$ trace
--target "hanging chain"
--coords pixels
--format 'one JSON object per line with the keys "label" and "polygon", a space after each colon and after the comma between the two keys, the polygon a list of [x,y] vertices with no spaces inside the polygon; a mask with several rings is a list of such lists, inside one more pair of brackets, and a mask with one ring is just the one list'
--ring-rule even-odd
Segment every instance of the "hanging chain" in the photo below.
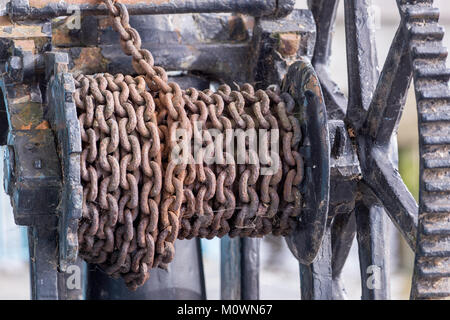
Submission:
{"label": "hanging chain", "polygon": [[[224,235],[258,237],[271,233],[275,235],[286,235],[293,230],[301,210],[301,194],[298,188],[303,178],[303,158],[298,151],[302,138],[299,122],[293,114],[295,103],[289,93],[280,94],[278,86],[272,86],[265,90],[256,90],[248,83],[234,91],[227,85],[221,85],[215,93],[211,90],[181,89],[177,83],[169,82],[164,68],[154,65],[153,55],[141,46],[140,34],[129,25],[129,17],[125,5],[104,0],[112,18],[113,27],[119,34],[123,52],[132,57],[132,65],[138,76],[101,74],[77,76],[74,99],[78,110],[83,148],[81,159],[81,175],[83,187],[83,207],[79,230],[80,256],[90,263],[98,264],[112,277],[122,276],[130,289],[135,289],[146,282],[151,268],[166,268],[175,255],[174,240],[198,237],[210,239]],[[199,148],[196,152],[176,153],[182,143]],[[262,142],[258,147],[263,152],[250,148],[252,131]],[[242,152],[232,143],[242,135],[248,135],[242,142],[245,147]],[[279,142],[279,149],[271,147]]]}

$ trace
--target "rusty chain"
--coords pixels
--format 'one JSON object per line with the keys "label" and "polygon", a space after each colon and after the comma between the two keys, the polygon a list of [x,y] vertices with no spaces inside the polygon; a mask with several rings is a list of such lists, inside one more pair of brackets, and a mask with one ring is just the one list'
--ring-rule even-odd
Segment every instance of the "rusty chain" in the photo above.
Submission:
{"label": "rusty chain", "polygon": [[[80,165],[83,188],[83,207],[79,230],[79,253],[86,261],[100,265],[105,272],[114,277],[122,276],[130,290],[145,284],[151,268],[165,268],[175,255],[174,243],[176,239],[207,238],[221,237],[225,235],[259,237],[267,234],[286,235],[292,230],[301,211],[301,194],[298,188],[303,178],[303,159],[298,150],[302,138],[299,122],[293,114],[295,103],[288,93],[281,94],[277,86],[257,91],[248,83],[234,91],[228,85],[221,85],[216,92],[209,90],[200,91],[193,88],[182,90],[177,83],[169,82],[164,68],[154,65],[153,55],[141,46],[140,34],[129,25],[127,8],[122,4],[104,0],[112,18],[114,30],[119,33],[121,46],[125,54],[130,55],[137,76],[115,74],[78,75],[75,79],[76,87],[74,98],[78,111],[83,148]],[[224,145],[232,144],[235,130],[253,130],[266,129],[267,135],[265,149],[269,151],[270,142],[281,142],[279,157],[260,156],[250,149],[241,154],[245,162],[239,162],[233,154],[223,148],[215,148],[216,162],[207,161],[216,142],[210,133],[212,128],[225,137]],[[188,161],[179,161],[174,152],[180,140],[176,132],[183,132],[183,141],[194,142],[200,147],[200,152],[187,154]],[[250,143],[248,139],[243,140],[247,148]],[[271,170],[275,158],[275,170]]]}

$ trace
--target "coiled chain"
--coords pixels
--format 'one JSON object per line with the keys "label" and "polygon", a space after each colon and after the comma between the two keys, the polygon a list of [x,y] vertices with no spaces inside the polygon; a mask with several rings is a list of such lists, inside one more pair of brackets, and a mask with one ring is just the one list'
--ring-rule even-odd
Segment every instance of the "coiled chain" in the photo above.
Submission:
{"label": "coiled chain", "polygon": [[[146,282],[151,268],[166,268],[175,255],[174,245],[175,239],[206,238],[221,237],[225,235],[259,237],[267,234],[286,235],[295,227],[297,217],[301,211],[301,195],[298,187],[303,178],[303,159],[298,150],[302,138],[299,122],[293,115],[295,103],[288,93],[280,94],[278,86],[256,91],[249,83],[234,91],[228,85],[221,85],[216,92],[209,90],[199,91],[194,88],[182,90],[177,83],[170,82],[164,69],[154,65],[153,55],[141,46],[141,40],[137,31],[129,25],[129,17],[125,5],[105,0],[125,54],[132,56],[132,64],[138,76],[115,74],[78,75],[75,79],[76,89],[74,97],[78,111],[83,148],[81,159],[81,175],[83,187],[83,214],[79,227],[79,255],[90,263],[99,264],[106,273],[114,277],[122,276],[130,289],[135,289]],[[269,152],[258,153],[249,148],[251,138],[244,139],[245,150],[234,155],[235,148],[226,149],[240,133],[254,131],[267,136],[261,148]],[[183,153],[183,161],[176,155],[182,141],[192,143],[200,148],[198,152]],[[214,133],[226,138],[219,145]],[[280,151],[268,148],[279,141]],[[213,153],[215,160],[210,162]]]}

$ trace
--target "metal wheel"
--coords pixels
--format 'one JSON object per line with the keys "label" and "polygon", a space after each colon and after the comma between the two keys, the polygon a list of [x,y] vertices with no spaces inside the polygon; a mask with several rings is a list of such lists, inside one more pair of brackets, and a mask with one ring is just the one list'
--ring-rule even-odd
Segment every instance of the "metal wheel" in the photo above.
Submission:
{"label": "metal wheel", "polygon": [[[385,217],[390,217],[415,254],[414,274],[412,282],[411,299],[437,299],[450,297],[450,115],[448,82],[450,74],[446,67],[447,50],[441,44],[445,30],[438,24],[439,12],[429,0],[397,0],[401,21],[392,43],[382,71],[378,74],[374,32],[370,23],[370,1],[344,1],[349,90],[348,99],[339,91],[331,79],[327,69],[330,57],[331,37],[339,0],[308,1],[317,26],[317,39],[312,63],[320,79],[330,124],[334,121],[343,121],[356,152],[361,172],[361,181],[352,183],[357,192],[355,199],[333,200],[333,186],[331,186],[329,217],[329,236],[331,240],[332,298],[337,299],[345,297],[340,275],[355,235],[357,236],[361,272],[362,299],[386,299],[390,298],[389,287],[388,258],[386,254]],[[420,192],[418,205],[409,192],[396,167],[396,132],[412,78],[415,90],[419,123],[420,151]],[[320,294],[321,288],[310,281],[302,279],[302,286],[307,286],[310,298],[330,298]],[[379,283],[375,288],[368,285],[374,267],[380,272]],[[309,268],[321,268],[321,256]]]}

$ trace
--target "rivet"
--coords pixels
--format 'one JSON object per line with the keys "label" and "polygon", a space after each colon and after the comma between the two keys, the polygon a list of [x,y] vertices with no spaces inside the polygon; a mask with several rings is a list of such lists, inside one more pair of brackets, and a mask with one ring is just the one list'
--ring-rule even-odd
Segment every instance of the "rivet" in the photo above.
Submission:
{"label": "rivet", "polygon": [[41,169],[42,167],[42,163],[41,159],[38,159],[34,161],[34,168],[37,169]]}

